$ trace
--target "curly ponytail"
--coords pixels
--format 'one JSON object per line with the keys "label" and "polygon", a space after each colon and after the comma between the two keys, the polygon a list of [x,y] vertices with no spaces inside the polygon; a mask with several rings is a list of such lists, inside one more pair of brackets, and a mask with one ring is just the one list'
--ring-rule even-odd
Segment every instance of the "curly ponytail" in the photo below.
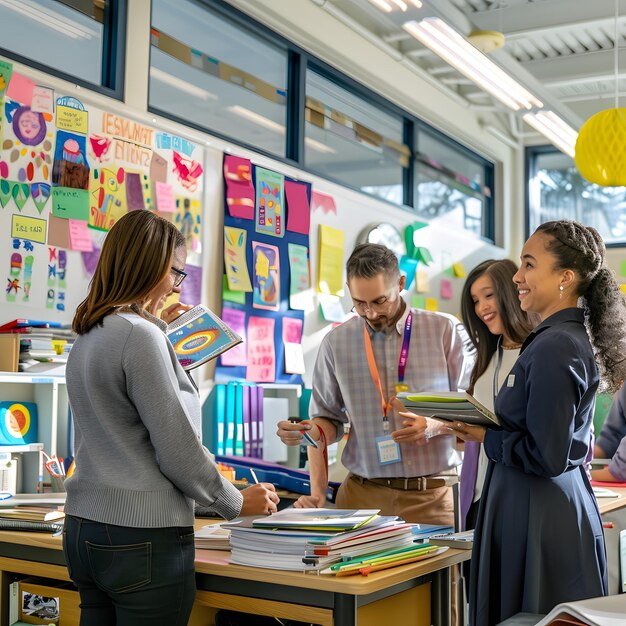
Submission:
{"label": "curly ponytail", "polygon": [[582,298],[588,330],[605,389],[612,392],[618,389],[626,377],[626,303],[612,272],[605,264],[605,245],[600,235],[594,228],[585,226],[575,221],[560,220],[542,224],[536,230],[551,236],[547,249],[555,256],[557,269],[572,269],[576,272],[577,280],[575,287],[577,295]]}

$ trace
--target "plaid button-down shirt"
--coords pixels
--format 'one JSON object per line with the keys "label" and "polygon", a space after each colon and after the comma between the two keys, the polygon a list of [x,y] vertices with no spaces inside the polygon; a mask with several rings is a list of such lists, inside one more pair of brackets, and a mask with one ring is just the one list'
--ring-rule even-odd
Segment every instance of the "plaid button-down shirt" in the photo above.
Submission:
{"label": "plaid button-down shirt", "polygon": [[[383,465],[379,464],[375,438],[384,434],[380,395],[372,379],[366,360],[363,332],[364,318],[353,318],[330,332],[322,341],[314,370],[309,417],[323,417],[333,420],[338,428],[338,438],[344,434],[343,424],[350,423],[350,433],[342,457],[342,463],[350,472],[366,478],[383,477],[410,477],[432,475],[459,465],[460,458],[454,447],[453,436],[440,436],[429,439],[426,445],[419,446],[414,443],[401,444],[401,462]],[[404,379],[412,391],[448,391],[466,387],[469,373],[473,364],[473,355],[467,355],[467,334],[461,324],[452,317],[413,308],[413,319],[409,355]],[[395,393],[395,386],[398,381],[398,363],[406,318],[410,309],[406,307],[405,313],[392,331],[375,332],[367,325],[386,401]],[[402,419],[392,412],[389,416],[389,432],[403,428]]]}

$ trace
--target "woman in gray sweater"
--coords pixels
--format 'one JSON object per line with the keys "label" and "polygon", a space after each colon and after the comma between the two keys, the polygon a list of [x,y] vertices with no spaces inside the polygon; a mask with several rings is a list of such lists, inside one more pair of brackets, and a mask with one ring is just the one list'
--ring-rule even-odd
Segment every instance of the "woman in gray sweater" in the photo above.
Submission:
{"label": "woman in gray sweater", "polygon": [[[177,361],[173,348],[165,335],[166,321],[155,317],[168,295],[179,292],[185,273],[186,249],[184,237],[171,223],[146,210],[128,213],[115,224],[106,238],[87,298],[79,305],[72,325],[78,336],[68,359],[66,377],[75,430],[76,473],[66,481],[67,498],[64,549],[69,572],[81,596],[81,626],[138,626],[160,624],[187,625],[195,595],[194,550],[194,501],[227,519],[246,514],[265,514],[275,511],[278,498],[271,484],[258,484],[240,492],[219,474],[212,454],[201,444],[201,410],[197,390]],[[168,321],[186,307],[177,304],[161,314]]]}

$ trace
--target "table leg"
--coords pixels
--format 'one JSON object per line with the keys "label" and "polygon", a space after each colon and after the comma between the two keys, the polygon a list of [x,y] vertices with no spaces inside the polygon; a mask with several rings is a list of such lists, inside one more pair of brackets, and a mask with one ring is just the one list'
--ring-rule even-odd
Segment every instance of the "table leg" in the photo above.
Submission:
{"label": "table leg", "polygon": [[334,603],[333,612],[334,626],[356,626],[357,622],[357,608],[356,597],[352,595],[335,593],[334,596]]}
{"label": "table leg", "polygon": [[434,573],[431,588],[431,606],[433,626],[450,626],[451,620],[450,602],[451,598],[450,589],[450,568],[445,568]]}

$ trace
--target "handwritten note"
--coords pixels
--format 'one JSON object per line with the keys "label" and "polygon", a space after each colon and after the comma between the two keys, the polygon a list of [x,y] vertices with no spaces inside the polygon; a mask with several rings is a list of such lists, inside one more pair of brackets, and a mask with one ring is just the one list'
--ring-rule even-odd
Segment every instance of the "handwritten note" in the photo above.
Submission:
{"label": "handwritten note", "polygon": [[176,200],[174,194],[172,185],[159,181],[155,181],[155,190],[157,209],[161,212],[172,213],[176,212]]}
{"label": "handwritten note", "polygon": [[263,318],[255,316],[250,316],[248,322],[248,362],[246,372],[246,380],[253,382],[271,382],[275,381],[276,363],[274,337],[274,332],[275,320],[271,318]]}
{"label": "handwritten note", "polygon": [[62,187],[56,187],[52,189],[52,212],[54,216],[70,219],[75,219],[85,221],[89,220],[89,191],[87,190]]}
{"label": "handwritten note", "polygon": [[45,219],[35,218],[25,216],[18,214],[13,214],[11,225],[11,237],[14,238],[24,239],[39,243],[46,243],[47,223]]}
{"label": "handwritten note", "polygon": [[32,97],[31,110],[35,112],[46,113],[52,115],[54,112],[54,93],[52,89],[39,86],[33,88]]}
{"label": "handwritten note", "polygon": [[70,219],[68,221],[70,245],[71,249],[83,252],[91,252],[93,249],[93,242],[88,227],[87,222],[79,220]]}

